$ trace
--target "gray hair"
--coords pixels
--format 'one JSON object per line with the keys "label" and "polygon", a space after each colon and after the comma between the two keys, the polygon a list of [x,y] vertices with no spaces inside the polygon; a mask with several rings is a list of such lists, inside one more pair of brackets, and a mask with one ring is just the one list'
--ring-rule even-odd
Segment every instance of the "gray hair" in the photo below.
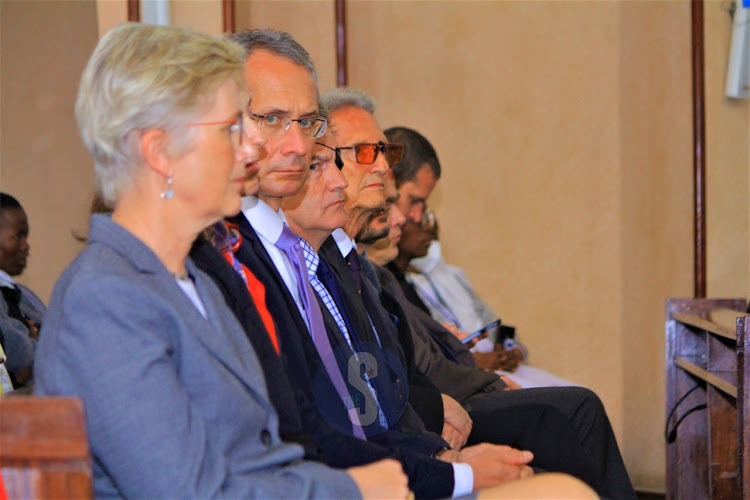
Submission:
{"label": "gray hair", "polygon": [[[142,158],[138,145],[139,132],[156,128],[169,130],[185,124],[199,107],[206,104],[213,91],[229,80],[234,81],[240,89],[244,88],[242,77],[243,55],[241,48],[225,39],[198,33],[187,28],[148,25],[136,23],[124,23],[112,29],[101,39],[88,62],[81,79],[75,111],[81,136],[95,163],[97,191],[107,205],[113,205],[124,187],[130,183]],[[170,137],[170,148],[174,150],[186,147],[187,131],[183,135]]]}
{"label": "gray hair", "polygon": [[405,127],[392,127],[384,131],[389,142],[394,142],[404,144],[404,154],[401,161],[397,164],[390,166],[398,187],[407,182],[412,181],[416,178],[417,172],[426,164],[430,169],[436,180],[439,179],[441,174],[441,166],[436,151],[429,141],[421,134],[415,130]]}
{"label": "gray hair", "polygon": [[328,108],[321,102],[319,102],[318,112],[318,116],[327,120],[331,119],[330,118],[330,112]]}
{"label": "gray hair", "polygon": [[358,89],[347,87],[338,87],[325,92],[321,98],[321,105],[326,107],[330,115],[341,108],[352,107],[360,108],[372,114],[375,112],[375,101],[370,95],[363,91]]}
{"label": "gray hair", "polygon": [[318,82],[318,77],[317,72],[309,54],[304,47],[292,37],[289,33],[282,31],[270,29],[246,29],[233,34],[228,38],[241,46],[245,49],[245,58],[249,57],[254,50],[266,50],[278,56],[280,56],[306,68],[310,71],[317,88]]}

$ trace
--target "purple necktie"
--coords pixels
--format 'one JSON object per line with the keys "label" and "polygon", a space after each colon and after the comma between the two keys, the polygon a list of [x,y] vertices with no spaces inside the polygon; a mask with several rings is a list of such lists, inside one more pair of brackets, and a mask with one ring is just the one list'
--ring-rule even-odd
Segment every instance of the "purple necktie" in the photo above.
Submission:
{"label": "purple necktie", "polygon": [[337,364],[327,334],[321,311],[317,301],[315,292],[310,284],[303,250],[298,237],[285,223],[282,232],[275,244],[288,258],[293,268],[305,312],[315,347],[335,388],[348,410],[349,420],[351,421],[354,436],[366,441],[366,437],[361,426],[357,407],[347,404],[351,399],[345,382]]}
{"label": "purple necktie", "polygon": [[346,260],[351,272],[359,293],[361,293],[362,285],[362,281],[360,272],[361,270],[359,261],[359,257],[357,253],[356,248],[353,248],[346,257]]}

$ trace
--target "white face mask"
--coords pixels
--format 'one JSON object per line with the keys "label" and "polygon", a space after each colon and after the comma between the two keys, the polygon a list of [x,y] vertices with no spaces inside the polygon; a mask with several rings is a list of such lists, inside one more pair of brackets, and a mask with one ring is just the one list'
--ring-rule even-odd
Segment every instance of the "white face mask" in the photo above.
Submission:
{"label": "white face mask", "polygon": [[428,273],[440,263],[442,262],[442,255],[440,242],[436,240],[433,240],[430,245],[426,256],[420,258],[412,259],[409,264],[412,267],[421,273]]}

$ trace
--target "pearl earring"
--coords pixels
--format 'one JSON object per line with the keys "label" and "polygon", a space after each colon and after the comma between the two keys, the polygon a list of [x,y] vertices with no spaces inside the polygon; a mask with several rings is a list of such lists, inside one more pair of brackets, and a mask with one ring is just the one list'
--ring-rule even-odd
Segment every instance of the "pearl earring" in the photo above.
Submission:
{"label": "pearl earring", "polygon": [[164,199],[168,200],[173,198],[174,194],[174,190],[172,188],[172,184],[173,180],[171,175],[166,179],[167,187],[160,195],[161,198]]}

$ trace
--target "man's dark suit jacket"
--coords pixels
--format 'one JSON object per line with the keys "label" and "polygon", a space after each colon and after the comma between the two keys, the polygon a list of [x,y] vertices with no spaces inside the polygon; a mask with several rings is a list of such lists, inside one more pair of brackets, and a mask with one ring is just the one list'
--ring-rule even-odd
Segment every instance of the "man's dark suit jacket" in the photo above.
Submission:
{"label": "man's dark suit jacket", "polygon": [[[438,323],[406,299],[396,277],[385,268],[373,264],[383,295],[389,294],[405,309],[408,324],[412,325],[419,369],[425,369],[437,386],[462,403],[475,423],[468,443],[486,441],[505,444],[533,451],[535,456],[532,464],[545,470],[565,472],[584,480],[602,496],[617,498],[633,498],[634,493],[606,413],[598,397],[587,389],[575,387],[559,387],[503,391],[505,384],[494,374],[478,369],[466,347]],[[447,359],[441,346],[445,346],[460,363]]]}
{"label": "man's dark suit jacket", "polygon": [[[382,267],[370,273],[368,262],[360,261],[363,274],[378,279],[370,289],[364,279],[361,297],[371,308],[364,313],[373,319],[390,315],[396,319],[399,327],[411,325],[414,333],[406,336],[413,338],[415,351],[441,389],[462,403],[475,423],[467,443],[491,442],[531,450],[535,456],[532,465],[548,471],[566,472],[582,479],[603,495],[622,490],[624,497],[629,498],[632,491],[612,430],[600,401],[591,391],[579,388],[559,388],[504,391],[505,385],[497,375],[478,369],[469,350],[448,331],[430,317],[408,302],[394,276]],[[347,265],[334,241],[330,239],[324,243],[320,253],[329,259],[329,267],[338,269],[343,281],[353,280]],[[368,293],[380,286],[380,302],[367,300]],[[392,337],[402,340],[405,336],[397,334]],[[356,291],[346,296],[357,298]],[[416,366],[417,374],[423,366]],[[386,315],[377,311],[386,309]]]}
{"label": "man's dark suit jacket", "polygon": [[[497,374],[477,368],[470,352],[458,339],[430,316],[407,300],[396,278],[386,268],[373,264],[384,293],[390,294],[397,303],[402,305],[412,329],[417,368],[431,379],[439,389],[463,404],[476,397],[503,390],[507,386]],[[459,363],[449,360],[444,353],[444,348],[449,350]]]}
{"label": "man's dark suit jacket", "polygon": [[335,274],[340,287],[345,291],[344,297],[347,303],[347,308],[357,319],[359,327],[370,336],[372,331],[371,321],[386,349],[400,352],[409,380],[409,402],[429,430],[438,433],[442,432],[444,420],[441,392],[425,375],[415,369],[414,352],[410,329],[407,321],[398,319],[405,317],[397,301],[392,301],[390,309],[381,307],[380,294],[366,278],[362,280],[361,294],[358,291],[350,270],[334,239],[330,236],[320,248],[319,254]]}
{"label": "man's dark suit jacket", "polygon": [[[458,339],[430,317],[411,304],[405,297],[396,279],[384,268],[374,265],[379,283],[371,283],[369,279],[363,280],[360,306],[352,305],[351,310],[362,310],[363,302],[365,311],[369,313],[378,332],[398,332],[393,337],[401,344],[412,382],[410,387],[413,404],[426,423],[439,414],[442,427],[442,403],[436,413],[435,394],[444,393],[463,403],[474,397],[503,389],[505,385],[496,374],[480,370],[475,366],[472,355]],[[336,273],[343,286],[349,290],[356,289],[347,264],[333,238],[329,237],[322,245],[319,253]],[[460,363],[453,362],[444,356],[439,341]],[[348,299],[355,300],[357,293],[346,293]],[[390,321],[376,322],[376,318],[382,319],[386,315]],[[375,288],[375,284],[381,287],[379,293]]]}
{"label": "man's dark suit jacket", "polygon": [[[199,262],[213,278],[223,282],[220,288],[224,294],[231,296],[230,305],[234,311],[252,311],[247,317],[254,317],[258,319],[241,321],[254,345],[258,344],[267,355],[258,355],[265,367],[267,360],[271,370],[266,376],[270,392],[288,393],[273,399],[284,406],[278,409],[280,415],[289,414],[293,418],[284,418],[290,425],[287,436],[304,445],[306,449],[328,464],[337,467],[347,467],[371,462],[383,458],[393,458],[400,461],[409,478],[411,488],[419,497],[449,497],[453,490],[453,469],[449,464],[428,456],[447,445],[438,437],[416,436],[389,430],[368,437],[368,441],[362,441],[353,436],[345,407],[337,397],[339,420],[332,425],[327,411],[324,419],[320,412],[320,403],[314,396],[320,392],[313,386],[324,378],[329,386],[329,394],[336,394],[332,384],[321,368],[321,362],[304,322],[291,296],[257,235],[241,213],[231,221],[240,227],[244,242],[236,255],[266,287],[266,303],[275,323],[282,353],[281,360],[276,356],[267,334],[243,282],[213,247],[203,250],[208,255]],[[311,446],[307,438],[300,437],[300,427],[296,426],[294,415],[298,415],[303,429],[314,436],[315,445]],[[294,393],[295,405],[287,394]],[[314,380],[310,373],[318,374]]]}

